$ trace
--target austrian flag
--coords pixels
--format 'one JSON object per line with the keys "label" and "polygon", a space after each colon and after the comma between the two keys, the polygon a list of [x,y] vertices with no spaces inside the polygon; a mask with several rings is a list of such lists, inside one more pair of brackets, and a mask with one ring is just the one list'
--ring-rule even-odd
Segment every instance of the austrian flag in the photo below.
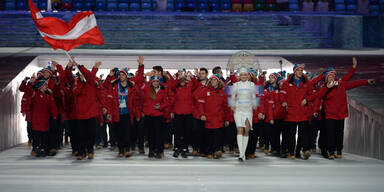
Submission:
{"label": "austrian flag", "polygon": [[58,18],[52,17],[43,17],[39,10],[37,9],[32,0],[28,0],[32,17],[37,28],[39,32],[45,41],[54,49],[62,49],[66,51],[70,51],[72,49],[84,44],[93,44],[100,45],[104,44],[104,40],[97,26],[96,19],[92,11],[85,11],[77,13],[72,19],[69,23],[66,22]]}

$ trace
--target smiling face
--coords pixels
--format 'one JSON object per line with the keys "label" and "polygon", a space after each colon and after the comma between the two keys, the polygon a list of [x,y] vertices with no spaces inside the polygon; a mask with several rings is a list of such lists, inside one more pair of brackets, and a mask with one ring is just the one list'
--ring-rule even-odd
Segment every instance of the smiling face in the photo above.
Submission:
{"label": "smiling face", "polygon": [[294,74],[297,79],[298,77],[298,79],[302,77],[303,75],[303,70],[304,69],[300,68],[296,70]]}
{"label": "smiling face", "polygon": [[211,82],[212,87],[217,88],[219,83],[219,81],[215,78],[211,78],[210,84]]}
{"label": "smiling face", "polygon": [[269,77],[269,81],[272,85],[273,84],[277,81],[276,80],[275,76],[271,75]]}
{"label": "smiling face", "polygon": [[249,73],[242,72],[244,73],[240,73],[240,80],[243,81],[247,81],[249,77],[248,74]]}
{"label": "smiling face", "polygon": [[223,73],[221,69],[220,69],[218,73],[219,73],[221,77],[223,77]]}
{"label": "smiling face", "polygon": [[49,72],[46,70],[45,69],[43,75],[45,79],[47,79],[51,76],[50,72]]}
{"label": "smiling face", "polygon": [[120,72],[119,75],[119,80],[122,81],[126,81],[127,79],[126,75],[122,72]]}
{"label": "smiling face", "polygon": [[200,70],[199,73],[199,79],[201,80],[205,80],[207,78],[207,74],[206,71],[202,70]]}
{"label": "smiling face", "polygon": [[151,84],[154,88],[158,88],[160,85],[160,81],[158,80],[153,80]]}
{"label": "smiling face", "polygon": [[331,82],[335,80],[335,75],[333,74],[329,74],[327,77],[327,82]]}

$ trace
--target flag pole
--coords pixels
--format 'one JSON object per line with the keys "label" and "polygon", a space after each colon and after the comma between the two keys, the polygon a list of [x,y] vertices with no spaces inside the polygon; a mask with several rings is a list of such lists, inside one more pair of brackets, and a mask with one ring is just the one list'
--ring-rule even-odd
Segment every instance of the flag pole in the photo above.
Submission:
{"label": "flag pole", "polygon": [[70,54],[68,54],[70,53],[64,50],[65,54],[68,56],[69,60],[73,62],[73,60]]}

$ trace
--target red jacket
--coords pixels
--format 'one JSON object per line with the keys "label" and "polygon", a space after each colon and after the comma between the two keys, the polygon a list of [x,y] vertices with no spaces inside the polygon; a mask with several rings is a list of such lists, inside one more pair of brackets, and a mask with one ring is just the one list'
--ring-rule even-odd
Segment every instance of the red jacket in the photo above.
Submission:
{"label": "red jacket", "polygon": [[[107,122],[118,122],[120,121],[119,102],[119,90],[118,85],[119,81],[117,80],[116,80],[108,86],[106,101],[108,110],[108,114],[111,115],[111,120],[107,119]],[[138,90],[138,86],[141,86],[139,85],[135,85],[132,87],[128,87],[128,97],[127,95],[128,101],[128,108],[131,120],[131,123],[133,123],[134,117],[140,116],[140,112],[137,107],[138,105],[134,102],[137,100]],[[110,82],[110,77],[107,77],[106,82]]]}
{"label": "red jacket", "polygon": [[[175,89],[178,83],[169,72],[167,72],[170,79],[166,79],[168,80],[166,82],[162,82],[161,85],[163,86],[167,96],[166,101],[167,99],[167,106],[163,111],[163,116],[167,124],[168,123],[172,121],[171,114],[174,106],[175,100]],[[164,78],[166,78],[165,76]]]}
{"label": "red jacket", "polygon": [[64,115],[65,120],[73,120],[77,118],[76,115],[76,99],[75,95],[73,91],[73,87],[69,85],[68,85],[63,88],[63,89],[65,97],[64,98],[64,111],[65,111]]}
{"label": "red jacket", "polygon": [[282,119],[283,117],[283,113],[285,112],[282,106],[281,107],[280,91],[277,89],[276,89],[272,91],[271,92],[269,88],[266,88],[264,91],[265,103],[265,110],[266,108],[265,118],[266,122],[270,122],[268,121],[273,120]]}
{"label": "red jacket", "polygon": [[265,114],[266,108],[266,101],[264,96],[262,95],[258,95],[256,96],[260,98],[260,106],[258,106],[256,110],[253,110],[253,118],[252,123],[259,123],[263,121],[258,118],[258,114],[261,113],[261,114]]}
{"label": "red jacket", "polygon": [[[312,115],[315,113],[319,114],[318,115],[317,120],[321,120],[321,109],[323,106],[323,100],[317,97],[312,102],[308,102],[308,120],[311,121],[314,116]],[[320,88],[316,88],[318,84],[324,84],[324,73],[322,73],[322,74],[312,79],[310,82],[313,88],[313,92],[315,95],[319,94],[317,93]],[[347,74],[343,76],[340,80],[341,81],[349,81],[352,77],[354,74],[356,69],[352,67],[351,67]]]}
{"label": "red jacket", "polygon": [[164,109],[163,112],[163,116],[166,122],[168,123],[172,121],[171,117],[171,113],[174,105],[175,99],[174,94],[175,96],[174,90],[171,89],[171,87],[169,87],[170,81],[166,82],[168,83],[163,83],[161,84],[164,89],[166,97],[167,105]]}
{"label": "red jacket", "polygon": [[303,105],[305,106],[301,106],[302,100],[306,99],[307,103],[314,100],[315,99],[315,95],[313,93],[312,87],[310,82],[304,77],[303,76],[304,82],[302,79],[298,88],[295,82],[294,82],[292,78],[294,78],[292,73],[292,75],[288,78],[288,80],[284,82],[281,90],[284,95],[282,98],[283,102],[287,102],[287,106],[286,109],[287,113],[285,117],[285,121],[292,122],[298,122],[307,121],[308,119],[308,114],[307,116],[308,110],[308,105]]}
{"label": "red jacket", "polygon": [[33,121],[32,122],[32,130],[45,132],[49,131],[50,125],[50,116],[57,120],[58,112],[57,114],[57,109],[52,96],[51,94],[44,93],[39,90],[32,90],[31,86],[28,86],[26,92],[27,94],[31,95],[32,110],[31,112]]}
{"label": "red jacket", "polygon": [[62,68],[58,66],[58,70],[60,77],[60,83],[64,84],[63,88],[62,89],[64,93],[64,97],[63,101],[64,105],[64,112],[63,119],[66,120],[73,120],[77,118],[76,109],[76,97],[73,90],[75,83],[75,79],[72,74],[72,68],[66,68],[62,73]]}
{"label": "red jacket", "polygon": [[[234,111],[232,110],[230,106],[226,106],[227,110],[226,108],[227,113],[225,113],[225,120],[230,122],[233,123],[235,122],[234,117]],[[231,100],[231,95],[227,93],[229,93],[229,91],[226,91],[226,94],[227,104],[230,98]]]}
{"label": "red jacket", "polygon": [[[319,105],[319,100],[316,96],[313,101],[309,101],[307,105],[308,105],[307,109],[307,113],[308,121],[312,121],[312,119],[314,116],[315,111],[317,114],[318,103]],[[324,73],[321,74],[315,77],[311,80],[309,82],[312,87],[313,94],[316,95],[317,93],[316,85],[321,81],[324,79]],[[319,114],[318,119],[320,116]]]}
{"label": "red jacket", "polygon": [[20,85],[19,87],[19,91],[24,92],[21,102],[21,113],[25,114],[25,119],[27,122],[31,122],[32,119],[31,114],[31,95],[26,93],[25,93],[27,89],[27,86],[26,82],[23,81]]}
{"label": "red jacket", "polygon": [[136,98],[135,99],[135,106],[138,113],[137,113],[135,117],[139,117],[141,118],[143,114],[143,108],[144,102],[143,91],[141,91],[145,88],[146,84],[143,83],[144,84],[140,85],[141,86],[136,89],[138,89]]}
{"label": "red jacket", "polygon": [[200,83],[202,82],[199,82],[196,88],[193,93],[193,98],[194,106],[195,106],[193,110],[193,118],[195,119],[199,119],[199,120],[201,119],[201,115],[199,110],[197,106],[198,106],[200,97],[201,95],[202,90],[207,87],[204,85]]}
{"label": "red jacket", "polygon": [[63,115],[65,111],[64,108],[64,96],[65,98],[64,92],[64,88],[62,84],[58,84],[60,85],[55,85],[54,89],[51,91],[53,91],[52,95],[54,99],[56,107],[57,107],[58,113],[58,114]]}
{"label": "red jacket", "polygon": [[[160,90],[156,93],[156,97],[157,98],[153,99],[150,97],[152,88],[149,83],[143,88],[142,92],[143,100],[143,113],[147,116],[163,116],[164,118],[164,115],[168,106],[168,102],[167,99],[168,95],[166,90],[167,89],[162,86],[160,86]],[[155,109],[155,107],[158,103],[161,107],[159,109]]]}
{"label": "red jacket", "polygon": [[193,80],[187,83],[183,86],[178,86],[178,81],[176,81],[177,83],[175,89],[174,101],[172,109],[173,114],[182,115],[192,114],[193,112],[194,107],[193,96],[193,92],[198,84],[197,80],[194,78],[191,79]]}
{"label": "red jacket", "polygon": [[225,117],[227,116],[224,114],[228,113],[227,100],[224,89],[222,88],[215,89],[212,87],[208,87],[203,89],[200,93],[200,97],[199,98],[197,107],[199,108],[199,114],[204,115],[205,115],[207,119],[205,123],[205,128],[212,129],[216,129],[224,127]]}
{"label": "red jacket", "polygon": [[323,99],[325,109],[325,113],[326,119],[342,120],[347,117],[348,117],[348,113],[347,98],[346,91],[356,87],[361,86],[367,85],[367,80],[359,80],[355,81],[348,82],[344,81],[339,81],[339,85],[330,89],[329,89],[325,86],[319,90],[318,97]]}
{"label": "red jacket", "polygon": [[85,82],[80,82],[80,80],[76,81],[73,90],[76,97],[75,101],[76,105],[76,113],[77,119],[84,119],[95,118],[99,116],[100,112],[100,106],[98,105],[106,106],[105,103],[101,103],[104,101],[98,96],[100,96],[97,89],[95,81],[97,69],[93,68],[92,73],[87,70],[84,66],[80,66],[79,68],[81,72],[85,77],[87,81]]}

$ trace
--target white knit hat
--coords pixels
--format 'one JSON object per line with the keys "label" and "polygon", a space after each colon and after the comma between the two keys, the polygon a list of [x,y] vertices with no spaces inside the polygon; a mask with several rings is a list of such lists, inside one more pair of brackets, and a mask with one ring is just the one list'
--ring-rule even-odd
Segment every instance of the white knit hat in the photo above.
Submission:
{"label": "white knit hat", "polygon": [[240,75],[242,73],[248,73],[248,69],[244,67],[241,67],[239,70]]}

